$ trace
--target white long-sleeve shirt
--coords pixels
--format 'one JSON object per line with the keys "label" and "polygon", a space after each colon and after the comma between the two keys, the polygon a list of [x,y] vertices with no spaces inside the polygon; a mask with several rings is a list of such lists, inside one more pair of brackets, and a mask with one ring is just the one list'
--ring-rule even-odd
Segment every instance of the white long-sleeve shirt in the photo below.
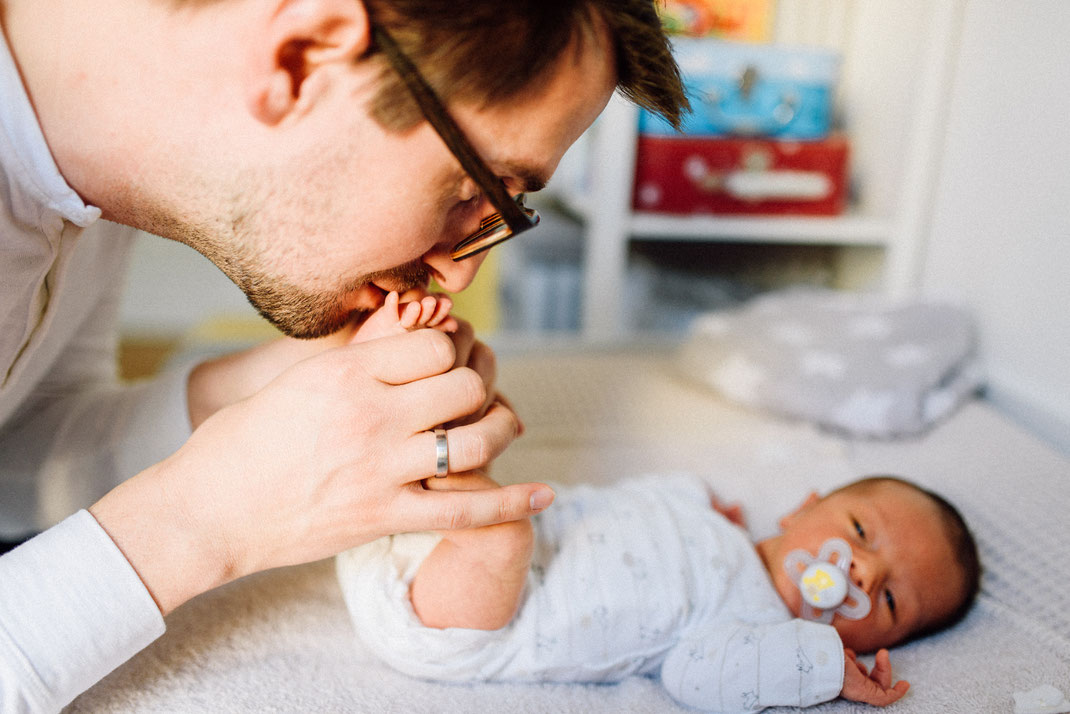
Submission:
{"label": "white long-sleeve shirt", "polygon": [[185,401],[185,373],[180,370],[154,383],[121,386],[115,371],[116,317],[133,230],[99,219],[100,209],[86,205],[62,178],[47,145],[6,42],[0,36],[0,538],[8,539],[39,531],[45,532],[0,559],[0,707],[5,712],[56,710],[164,632],[163,618],[132,568],[85,508],[121,481],[174,452],[190,433]]}
{"label": "white long-sleeve shirt", "polygon": [[389,537],[341,554],[337,561],[339,580],[358,636],[374,653],[402,672],[431,679],[453,681],[609,682],[633,675],[656,676],[675,700],[707,711],[752,711],[775,705],[808,706],[837,697],[842,687],[844,662],[843,645],[834,627],[792,618],[745,532],[711,509],[706,488],[698,478],[681,475],[656,475],[603,487],[560,487],[553,507],[533,518],[537,542],[521,606],[513,621],[502,630],[435,629],[422,626],[408,599],[409,587],[420,564],[437,542],[436,535],[410,534]]}

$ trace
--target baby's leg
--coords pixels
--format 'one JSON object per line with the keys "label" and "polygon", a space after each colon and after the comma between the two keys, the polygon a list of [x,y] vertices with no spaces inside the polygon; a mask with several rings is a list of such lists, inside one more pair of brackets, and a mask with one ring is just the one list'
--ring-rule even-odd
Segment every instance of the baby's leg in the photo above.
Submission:
{"label": "baby's leg", "polygon": [[[437,628],[457,627],[490,630],[498,629],[507,625],[516,612],[526,579],[534,547],[534,532],[529,518],[480,528],[444,531],[442,540],[421,565],[410,588],[410,597],[414,610],[425,626]],[[490,478],[478,472],[452,474],[445,478],[426,478],[426,488],[446,490],[475,490],[496,485]]]}
{"label": "baby's leg", "polygon": [[363,342],[378,338],[400,334],[417,328],[428,327],[439,329],[445,332],[451,332],[457,328],[456,320],[449,315],[453,301],[447,296],[430,294],[422,290],[412,290],[405,293],[405,298],[413,298],[402,302],[402,297],[396,292],[390,292],[386,297],[383,305],[371,314],[358,329],[352,342]]}

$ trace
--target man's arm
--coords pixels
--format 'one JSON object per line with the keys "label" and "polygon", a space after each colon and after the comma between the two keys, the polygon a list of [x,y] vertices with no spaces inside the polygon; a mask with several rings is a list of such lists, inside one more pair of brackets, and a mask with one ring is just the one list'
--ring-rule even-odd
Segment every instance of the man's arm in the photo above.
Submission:
{"label": "man's arm", "polygon": [[57,712],[75,697],[163,633],[164,620],[128,562],[87,512],[80,512],[0,558],[0,711],[7,713]]}
{"label": "man's arm", "polygon": [[[164,614],[194,595],[249,573],[273,567],[316,560],[390,533],[478,526],[523,518],[544,508],[553,494],[544,485],[524,484],[469,492],[424,490],[419,483],[434,470],[434,436],[428,429],[481,409],[487,397],[483,379],[473,369],[452,369],[457,353],[449,337],[432,329],[419,331],[330,350],[295,365],[252,396],[220,410],[207,419],[176,454],[115,488],[89,509],[133,565]],[[450,467],[457,472],[484,467],[508,445],[518,429],[512,410],[493,404],[478,421],[449,429]]]}
{"label": "man's arm", "polygon": [[[338,401],[370,380],[363,370],[378,361],[387,365],[382,390],[406,388],[408,400],[452,404],[442,418],[476,405],[476,422],[465,431],[450,430],[451,464],[456,469],[489,460],[506,445],[517,428],[516,418],[506,409],[489,410],[473,401],[493,388],[493,358],[465,326],[443,345],[443,337],[432,338],[431,351],[440,362],[428,372],[439,378],[456,362],[473,366],[445,380],[400,382],[389,369],[402,370],[412,357],[405,350],[366,361],[362,348],[349,349],[342,358],[323,357],[332,344],[281,340],[248,353],[223,359],[226,370],[198,369],[198,384],[209,384],[219,401],[201,413],[198,423],[218,412],[220,423],[199,431],[195,446],[181,446],[190,433],[186,373],[180,370],[154,381],[131,386],[115,382],[112,325],[107,310],[99,310],[100,319],[87,320],[32,404],[0,436],[6,478],[22,470],[48,484],[45,517],[56,520],[99,498],[91,513],[75,516],[77,542],[93,547],[93,554],[75,558],[80,563],[110,563],[84,572],[66,565],[73,551],[45,532],[20,551],[35,554],[30,566],[9,554],[0,559],[4,666],[0,668],[4,710],[56,710],[164,631],[161,615],[195,594],[249,570],[322,557],[383,533],[526,516],[552,497],[548,490],[520,488],[483,493],[477,498],[422,498],[417,479],[403,481],[414,468],[374,445],[376,428],[365,429],[355,438],[367,451],[365,462],[355,469],[348,487],[358,491],[367,479],[381,487],[362,501],[346,498],[309,504],[262,497],[278,480],[292,488],[342,482],[345,472],[320,473],[306,481],[296,476],[303,469],[317,470],[314,458],[294,464],[296,449],[263,468],[252,467],[261,442],[278,448],[293,431],[288,425],[311,411],[339,415]],[[278,407],[265,410],[266,394],[251,398],[289,366],[305,359],[313,362],[290,381],[289,399],[276,399]],[[352,406],[372,425],[392,419],[402,400],[364,400]],[[306,552],[275,542],[299,539],[302,527],[314,530],[325,521],[335,529],[335,546],[309,539]],[[408,424],[407,438],[426,463],[419,477],[434,469],[433,437]],[[90,593],[102,588],[108,593],[92,600],[90,616],[64,604],[76,601],[69,593]],[[320,444],[320,458],[339,451],[350,439],[338,439],[336,444]],[[72,659],[70,643],[91,641]],[[46,638],[44,624],[63,636]],[[342,520],[350,522],[349,532],[337,533]],[[278,395],[282,388],[275,384],[265,391]],[[133,473],[139,476],[108,492]],[[244,418],[225,411],[229,404]]]}

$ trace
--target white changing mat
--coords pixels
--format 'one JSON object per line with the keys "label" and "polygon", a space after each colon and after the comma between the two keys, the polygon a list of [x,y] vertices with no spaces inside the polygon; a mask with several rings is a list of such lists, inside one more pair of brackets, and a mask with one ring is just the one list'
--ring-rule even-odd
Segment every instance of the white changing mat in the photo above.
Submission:
{"label": "white changing mat", "polygon": [[[890,442],[856,441],[823,433],[808,424],[777,420],[730,404],[678,377],[669,352],[633,350],[595,353],[567,352],[501,359],[501,385],[523,416],[529,432],[497,462],[498,479],[608,482],[644,471],[683,469],[702,474],[725,499],[743,501],[756,538],[773,532],[777,517],[799,503],[811,488],[826,490],[865,473],[894,472],[936,489],[958,505],[975,530],[987,570],[980,600],[965,622],[945,633],[894,650],[892,660],[896,675],[912,682],[912,691],[894,707],[896,712],[1011,712],[1014,694],[1049,682],[1070,695],[1070,607],[1066,585],[1070,580],[1070,462],[979,402],[972,401],[921,439]],[[474,712],[683,712],[654,681],[636,677],[617,685],[447,685],[409,678],[390,669],[357,643],[334,575],[332,560],[259,574],[193,600],[168,617],[168,634],[70,705],[70,712]],[[817,712],[869,711],[841,700],[816,707]]]}

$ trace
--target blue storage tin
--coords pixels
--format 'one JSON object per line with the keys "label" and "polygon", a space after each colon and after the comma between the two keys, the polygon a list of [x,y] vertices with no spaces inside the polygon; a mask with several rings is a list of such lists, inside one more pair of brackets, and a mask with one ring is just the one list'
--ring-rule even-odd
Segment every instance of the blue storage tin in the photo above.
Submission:
{"label": "blue storage tin", "polygon": [[[683,118],[683,133],[694,136],[754,136],[793,140],[816,140],[826,138],[830,133],[833,95],[838,76],[840,61],[838,53],[831,50],[729,42],[707,38],[677,37],[672,41],[693,112]],[[640,115],[640,132],[651,135],[673,135],[677,132],[660,117],[643,110]]]}

